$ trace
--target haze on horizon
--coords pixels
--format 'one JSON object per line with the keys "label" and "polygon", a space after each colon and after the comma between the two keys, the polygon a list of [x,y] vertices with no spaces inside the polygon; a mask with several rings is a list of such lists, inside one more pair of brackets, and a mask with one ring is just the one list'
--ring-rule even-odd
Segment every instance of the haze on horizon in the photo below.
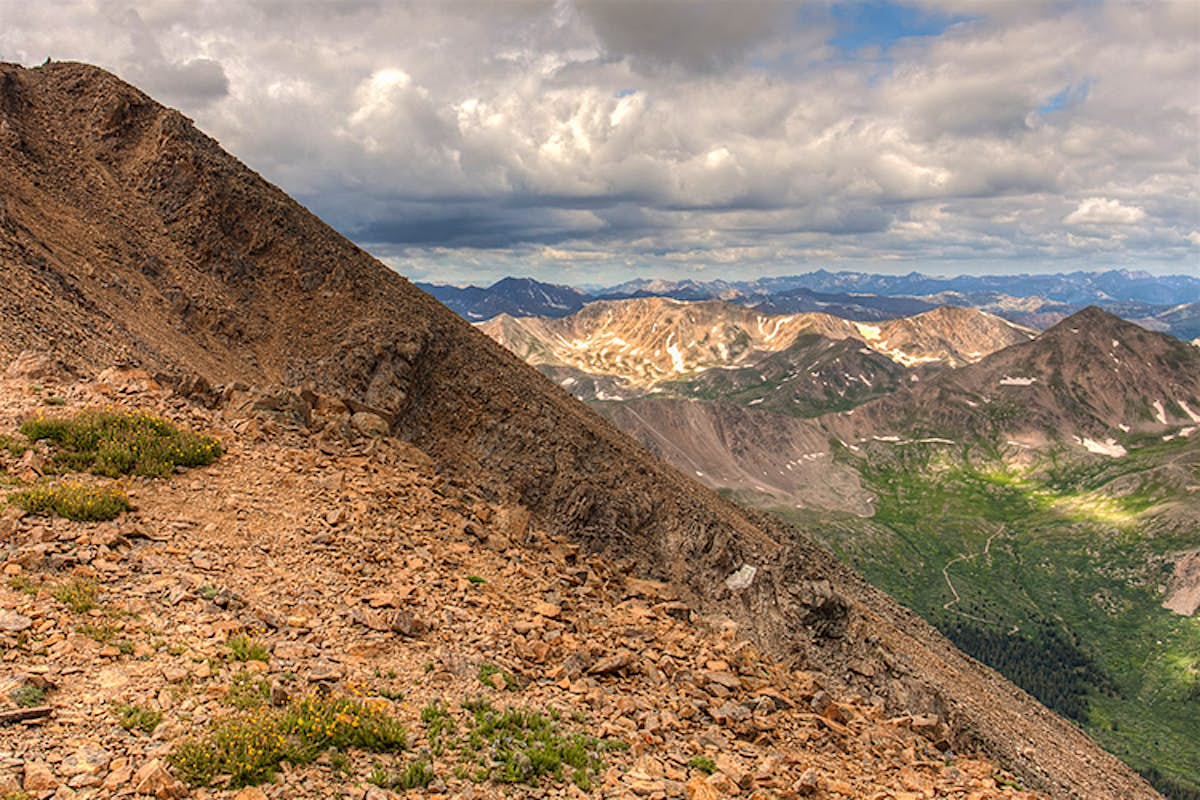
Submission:
{"label": "haze on horizon", "polygon": [[840,2],[631,2],[627,0],[567,0],[489,3],[296,3],[67,2],[40,4],[0,0],[0,59],[34,65],[47,58],[96,62],[188,115],[235,154],[357,242],[415,280],[487,283],[509,273],[580,286],[647,277],[739,280],[822,269],[942,274],[1127,269],[1190,274],[1200,273],[1200,4],[1193,2],[1011,2],[1007,0]]}

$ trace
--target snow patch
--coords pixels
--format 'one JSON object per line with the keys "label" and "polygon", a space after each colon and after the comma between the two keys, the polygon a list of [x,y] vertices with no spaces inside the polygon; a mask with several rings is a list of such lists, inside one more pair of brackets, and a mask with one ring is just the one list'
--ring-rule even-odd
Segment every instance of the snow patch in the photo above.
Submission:
{"label": "snow patch", "polygon": [[941,356],[914,356],[899,350],[890,350],[884,352],[888,357],[906,367],[911,367],[920,364],[938,362],[943,360]]}
{"label": "snow patch", "polygon": [[1074,437],[1090,452],[1108,456],[1114,458],[1122,457],[1127,454],[1126,449],[1111,438],[1101,442],[1086,437],[1081,440],[1077,437]]}
{"label": "snow patch", "polygon": [[866,341],[872,341],[881,339],[881,327],[858,322],[852,323]]}
{"label": "snow patch", "polygon": [[1200,416],[1191,409],[1186,402],[1180,400],[1176,400],[1176,404],[1182,409],[1192,422],[1200,422]]}
{"label": "snow patch", "polygon": [[680,373],[685,371],[685,368],[682,354],[678,346],[673,343],[674,335],[673,331],[669,336],[666,345],[666,349],[672,360],[672,365],[675,372]]}
{"label": "snow patch", "polygon": [[1005,375],[999,382],[1000,385],[1011,386],[1029,386],[1037,382],[1037,377],[1012,377]]}
{"label": "snow patch", "polygon": [[1155,411],[1155,417],[1160,424],[1167,424],[1168,422],[1163,405],[1161,400],[1156,400],[1152,405]]}

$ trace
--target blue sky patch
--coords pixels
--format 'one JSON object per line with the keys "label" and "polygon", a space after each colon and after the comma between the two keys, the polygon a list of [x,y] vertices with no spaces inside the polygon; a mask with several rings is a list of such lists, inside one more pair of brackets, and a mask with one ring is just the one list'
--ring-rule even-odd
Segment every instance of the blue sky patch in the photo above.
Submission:
{"label": "blue sky patch", "polygon": [[828,42],[846,53],[855,53],[867,47],[877,47],[885,53],[896,42],[904,38],[937,36],[956,23],[967,21],[972,17],[949,15],[916,8],[900,3],[887,0],[875,0],[871,2],[849,2],[836,4],[832,8],[832,14],[839,30]]}
{"label": "blue sky patch", "polygon": [[1087,97],[1090,91],[1091,81],[1086,79],[1078,83],[1068,85],[1047,100],[1038,110],[1043,115],[1070,108],[1081,104]]}

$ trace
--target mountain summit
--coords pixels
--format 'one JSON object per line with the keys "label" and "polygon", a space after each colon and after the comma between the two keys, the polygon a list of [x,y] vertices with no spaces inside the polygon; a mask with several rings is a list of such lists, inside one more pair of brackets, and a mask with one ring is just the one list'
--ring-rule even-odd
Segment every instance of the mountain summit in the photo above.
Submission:
{"label": "mountain summit", "polygon": [[1074,728],[993,672],[960,653],[936,632],[812,543],[782,525],[729,503],[666,466],[498,345],[339,235],[227,153],[180,115],[95,67],[57,62],[35,70],[0,64],[0,255],[7,277],[0,291],[0,355],[10,359],[25,350],[42,350],[81,375],[114,363],[140,366],[193,391],[207,385],[306,388],[378,417],[385,427],[425,453],[442,480],[468,484],[494,502],[526,509],[550,535],[626,562],[631,573],[666,582],[689,609],[736,620],[739,632],[769,655],[822,673],[890,709],[929,722],[954,748],[982,747],[1031,783],[1066,798],[1154,798],[1144,781]]}

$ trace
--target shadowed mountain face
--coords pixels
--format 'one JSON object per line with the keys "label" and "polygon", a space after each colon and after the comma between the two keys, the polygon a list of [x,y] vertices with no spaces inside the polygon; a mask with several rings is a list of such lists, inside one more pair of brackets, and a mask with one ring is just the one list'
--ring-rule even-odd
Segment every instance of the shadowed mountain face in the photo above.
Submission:
{"label": "shadowed mountain face", "polygon": [[834,429],[856,431],[860,437],[879,434],[926,435],[985,435],[1042,441],[1047,438],[1092,443],[1093,450],[1128,433],[1163,433],[1171,427],[1200,421],[1200,349],[1172,337],[1144,329],[1092,306],[1073,315],[1030,342],[1004,349],[973,365],[942,374],[930,382],[857,409],[851,420],[833,422]]}
{"label": "shadowed mountain face", "polygon": [[[673,581],[697,608],[731,615],[763,647],[880,695],[895,709],[935,712],[946,719],[959,745],[980,744],[1030,781],[1068,798],[1154,797],[1145,783],[1075,729],[992,672],[965,657],[924,623],[864,583],[825,551],[769,519],[738,508],[677,473],[419,290],[351,244],[226,153],[179,115],[97,68],[53,63],[37,70],[0,65],[0,255],[7,278],[0,287],[0,355],[10,358],[26,348],[47,351],[82,373],[122,360],[180,377],[199,376],[212,383],[307,385],[387,413],[394,430],[430,454],[445,477],[468,481],[499,498],[524,504],[548,530],[632,560],[637,571]],[[748,586],[725,579],[746,564],[757,568]]]}
{"label": "shadowed mountain face", "polygon": [[505,314],[516,317],[534,316],[559,317],[578,311],[591,298],[577,289],[539,282],[530,278],[505,278],[486,288],[471,286],[462,288],[432,284],[415,284],[461,316],[471,321],[485,320],[500,314]]}

